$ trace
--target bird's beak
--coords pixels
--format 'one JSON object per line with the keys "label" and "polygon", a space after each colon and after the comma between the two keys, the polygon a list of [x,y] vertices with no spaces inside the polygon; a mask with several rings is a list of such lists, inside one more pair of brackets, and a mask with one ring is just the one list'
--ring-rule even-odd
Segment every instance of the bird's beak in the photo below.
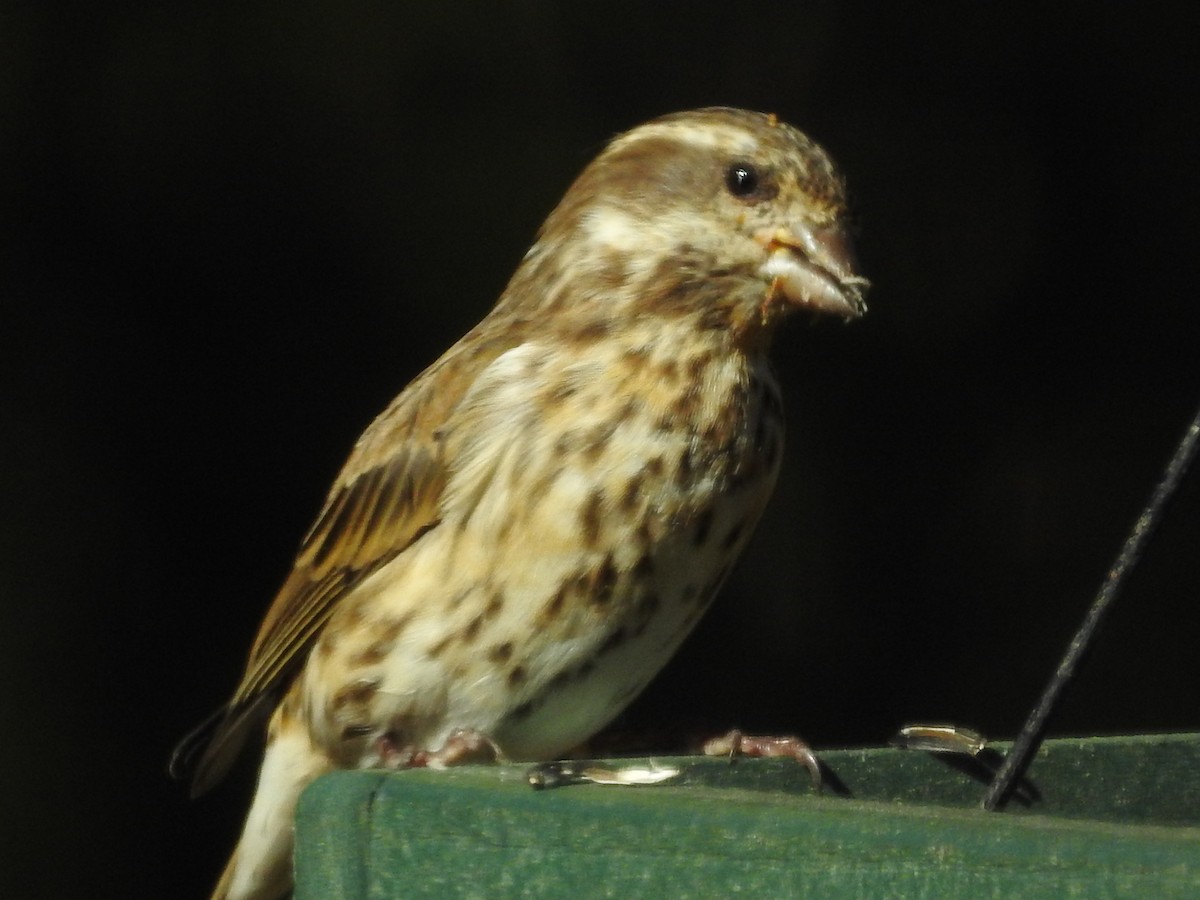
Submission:
{"label": "bird's beak", "polygon": [[866,310],[864,296],[870,282],[857,274],[857,262],[851,241],[844,228],[837,224],[817,226],[799,223],[788,227],[761,229],[753,237],[767,253],[759,272],[772,284],[772,295],[779,295],[789,304],[835,314],[851,319],[861,316]]}

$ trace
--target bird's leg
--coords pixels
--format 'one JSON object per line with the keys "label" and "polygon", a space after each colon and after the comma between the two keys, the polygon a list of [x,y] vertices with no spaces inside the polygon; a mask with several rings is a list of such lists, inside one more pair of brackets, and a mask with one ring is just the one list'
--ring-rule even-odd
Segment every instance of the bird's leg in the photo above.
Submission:
{"label": "bird's leg", "polygon": [[460,729],[453,732],[441,747],[432,751],[421,750],[414,753],[408,764],[409,767],[445,768],[459,765],[493,763],[500,757],[500,750],[491,739],[482,733],[473,729]]}
{"label": "bird's leg", "polygon": [[388,731],[376,738],[373,744],[374,751],[367,764],[373,768],[399,769],[413,766],[417,752],[410,741],[402,737],[398,731]]}
{"label": "bird's leg", "polygon": [[759,758],[774,757],[789,757],[804,765],[808,770],[815,788],[820,789],[822,783],[821,764],[812,750],[801,738],[794,736],[760,736],[746,735],[734,728],[726,734],[707,740],[702,747],[703,754],[709,756],[728,756],[731,761],[739,756]]}
{"label": "bird's leg", "polygon": [[416,746],[404,729],[395,728],[379,735],[372,745],[374,753],[369,757],[369,767],[393,769],[414,768],[439,768],[476,763],[492,763],[500,758],[500,751],[493,741],[484,734],[473,729],[458,729],[451,733],[442,746],[436,749],[423,749]]}

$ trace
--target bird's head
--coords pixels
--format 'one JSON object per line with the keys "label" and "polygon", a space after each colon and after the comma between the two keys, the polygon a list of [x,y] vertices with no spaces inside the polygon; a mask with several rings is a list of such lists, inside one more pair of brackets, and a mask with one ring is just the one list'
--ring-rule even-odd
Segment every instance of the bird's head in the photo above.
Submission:
{"label": "bird's head", "polygon": [[868,283],[858,272],[848,230],[844,182],[826,153],[805,135],[771,115],[726,108],[711,108],[661,117],[615,138],[581,174],[547,220],[514,283],[517,287],[524,273],[545,305],[564,303],[607,316],[692,315],[702,327],[725,328],[747,340],[768,332],[782,314],[799,307],[855,319],[865,311],[864,296]]}

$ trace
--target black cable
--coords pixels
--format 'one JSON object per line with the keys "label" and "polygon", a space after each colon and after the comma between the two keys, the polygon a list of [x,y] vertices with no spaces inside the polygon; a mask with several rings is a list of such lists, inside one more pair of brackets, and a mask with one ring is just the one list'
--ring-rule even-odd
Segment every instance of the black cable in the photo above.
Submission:
{"label": "black cable", "polygon": [[1104,617],[1126,578],[1136,565],[1147,540],[1157,526],[1164,508],[1184,477],[1195,455],[1200,434],[1200,409],[1185,432],[1142,514],[1138,518],[1057,668],[1013,743],[985,796],[982,805],[985,810],[992,811],[1004,808],[1015,784],[1019,783],[1042,742],[1046,726],[1063,692],[1075,676],[1078,665],[1094,639]]}

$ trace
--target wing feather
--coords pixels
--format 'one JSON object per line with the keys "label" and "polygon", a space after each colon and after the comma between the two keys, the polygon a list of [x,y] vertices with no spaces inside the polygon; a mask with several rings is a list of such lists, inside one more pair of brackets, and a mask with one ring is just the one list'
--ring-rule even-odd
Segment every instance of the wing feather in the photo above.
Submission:
{"label": "wing feather", "polygon": [[362,435],[333,486],[318,517],[301,544],[293,568],[267,612],[254,643],[243,678],[230,701],[179,743],[169,769],[176,777],[192,779],[192,796],[205,792],[227,772],[249,734],[263,722],[341,599],[367,576],[403,552],[437,524],[447,473],[441,438],[442,428],[476,378],[497,356],[518,343],[522,327],[512,327],[507,340],[480,339],[477,328],[414,381]]}

